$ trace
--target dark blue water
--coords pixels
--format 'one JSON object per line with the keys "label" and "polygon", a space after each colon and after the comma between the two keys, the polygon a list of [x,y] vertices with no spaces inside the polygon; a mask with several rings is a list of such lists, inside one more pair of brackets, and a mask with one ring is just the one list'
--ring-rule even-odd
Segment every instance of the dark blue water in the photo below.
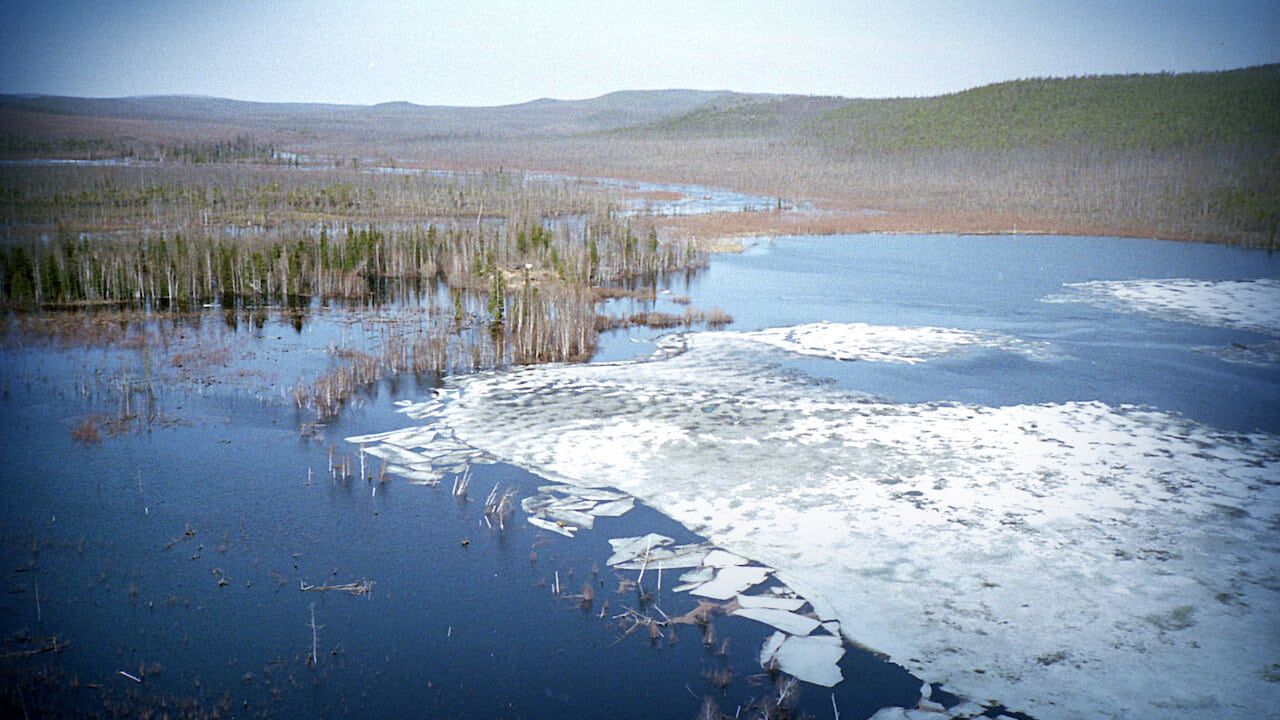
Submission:
{"label": "dark blue water", "polygon": [[[959,354],[916,365],[805,359],[788,363],[808,374],[834,379],[840,386],[904,402],[955,401],[992,405],[1093,400],[1114,404],[1148,404],[1226,429],[1279,431],[1280,373],[1277,368],[1228,363],[1194,348],[1252,345],[1272,338],[1248,331],[1208,327],[1107,310],[1080,303],[1044,303],[1040,299],[1064,292],[1063,283],[1103,280],[1186,278],[1216,280],[1280,277],[1280,256],[1230,247],[1130,239],[1035,236],[860,235],[824,237],[789,237],[755,243],[744,254],[717,256],[709,270],[672,289],[691,296],[696,307],[725,307],[735,319],[729,330],[742,331],[823,321],[952,328],[1000,332],[1025,340],[1048,342],[1055,359],[1045,362],[995,350]],[[601,357],[624,357],[647,353],[652,347],[617,335],[608,339]]]}
{"label": "dark blue water", "polygon": [[[134,716],[183,709],[196,715],[512,718],[611,717],[693,717],[709,695],[730,715],[773,688],[757,662],[759,648],[772,629],[744,619],[716,618],[717,643],[707,648],[697,627],[678,627],[676,641],[622,633],[614,617],[628,607],[655,614],[654,603],[672,616],[692,609],[696,599],[645,579],[653,601],[644,606],[636,589],[619,592],[619,575],[605,566],[609,538],[658,532],[688,543],[698,538],[657,512],[642,506],[620,518],[600,518],[596,529],[569,540],[526,525],[519,510],[503,533],[482,525],[481,499],[495,483],[532,495],[542,480],[508,465],[475,465],[471,498],[459,503],[447,489],[355,479],[333,480],[328,471],[331,444],[340,459],[351,447],[342,437],[412,424],[391,403],[400,398],[422,399],[438,382],[430,377],[402,376],[380,384],[315,438],[298,431],[312,416],[258,385],[158,383],[150,399],[136,392],[131,411],[156,417],[85,445],[69,432],[86,413],[119,414],[120,400],[112,382],[126,368],[139,377],[135,351],[36,346],[4,349],[0,377],[0,459],[5,485],[0,531],[6,593],[0,596],[0,709],[6,716]],[[318,364],[308,346],[331,341],[341,330],[322,314],[297,333],[281,314],[258,326],[248,322],[231,331],[216,320],[181,330],[224,342],[227,334],[255,368],[286,377]],[[853,650],[842,665],[857,680],[834,690],[843,717],[865,717],[884,705],[914,703],[919,683],[902,669]],[[336,584],[372,580],[370,596],[300,591],[299,584]],[[557,575],[569,595],[592,583],[597,597],[589,609],[551,592]],[[805,708],[829,713],[832,692],[810,687],[801,696]],[[727,689],[712,686],[703,673],[727,667],[734,673]],[[63,649],[22,657],[55,636]],[[310,665],[313,605],[319,663]],[[148,362],[162,367],[168,355],[157,347]]]}

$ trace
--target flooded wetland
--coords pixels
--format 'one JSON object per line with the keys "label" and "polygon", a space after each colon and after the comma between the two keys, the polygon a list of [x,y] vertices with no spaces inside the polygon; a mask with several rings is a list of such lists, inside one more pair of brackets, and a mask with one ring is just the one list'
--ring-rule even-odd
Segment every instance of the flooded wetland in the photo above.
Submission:
{"label": "flooded wetland", "polygon": [[[1015,80],[939,95],[857,98],[697,90],[650,90],[492,106],[246,102],[199,96],[93,98],[0,93],[0,714],[5,717],[232,718],[246,717],[683,718],[702,720],[1121,720],[1270,717],[1280,705],[1280,348],[1280,65],[1235,70]],[[528,24],[528,67],[560,37]]]}

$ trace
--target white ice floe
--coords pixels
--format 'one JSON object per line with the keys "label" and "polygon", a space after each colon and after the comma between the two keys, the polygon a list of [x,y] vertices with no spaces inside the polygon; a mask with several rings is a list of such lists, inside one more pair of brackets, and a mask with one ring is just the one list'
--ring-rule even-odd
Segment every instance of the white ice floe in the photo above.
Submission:
{"label": "white ice floe", "polygon": [[557,504],[551,504],[540,511],[539,516],[554,521],[558,521],[584,529],[591,529],[594,524],[595,517],[588,513],[566,508]]}
{"label": "white ice floe", "polygon": [[759,661],[762,667],[768,666],[787,637],[785,633],[778,631],[774,631],[765,641],[762,646],[759,657]]}
{"label": "white ice floe", "polygon": [[572,538],[576,532],[576,528],[564,525],[536,516],[525,516],[528,522],[536,527],[563,535]]}
{"label": "white ice floe", "polygon": [[428,462],[429,458],[423,455],[392,444],[380,444],[365,447],[360,450],[365,454],[377,458],[385,460],[390,463],[407,466]]}
{"label": "white ice floe", "polygon": [[[963,702],[951,708],[942,709],[941,705],[932,703],[916,708],[890,707],[880,709],[867,720],[966,720],[982,717],[986,710],[980,705],[970,702]],[[1000,715],[995,720],[1008,719],[1008,716]]]}
{"label": "white ice floe", "polygon": [[414,484],[427,485],[438,485],[442,479],[442,475],[431,470],[424,470],[392,464],[388,466],[387,470],[390,473],[403,478]]}
{"label": "white ice floe", "polygon": [[610,539],[609,542],[613,553],[606,563],[611,566],[642,558],[659,548],[674,544],[674,539],[655,533],[650,533],[642,536]]}
{"label": "white ice floe", "polygon": [[[1280,683],[1272,682],[1280,626],[1280,439],[1272,435],[1225,432],[1153,409],[1086,402],[998,407],[888,403],[833,389],[775,369],[765,348],[727,333],[701,333],[665,340],[658,360],[628,363],[541,366],[459,379],[459,395],[441,411],[432,429],[554,481],[581,487],[614,487],[665,513],[730,552],[777,569],[776,577],[809,602],[821,622],[838,620],[844,637],[887,655],[922,678],[969,698],[992,699],[1045,720],[1123,715],[1129,718],[1264,717],[1280,706]],[[635,539],[616,562],[635,561],[647,544]]]}
{"label": "white ice floe", "polygon": [[798,611],[806,602],[801,598],[786,598],[782,597],[738,594],[737,599],[738,604],[743,608],[768,608],[787,611]]}
{"label": "white ice floe", "polygon": [[718,570],[712,580],[691,590],[691,594],[718,600],[728,600],[744,590],[762,582],[768,577],[768,569],[759,567],[737,566],[728,566]]}
{"label": "white ice floe", "polygon": [[769,625],[790,635],[799,636],[808,635],[819,626],[819,622],[813,618],[784,610],[765,607],[744,607],[733,611],[732,615],[746,618]]}
{"label": "white ice floe", "polygon": [[620,516],[632,510],[634,506],[634,499],[628,498],[600,503],[588,511],[593,515],[599,517],[615,517]]}
{"label": "white ice floe", "polygon": [[730,334],[737,339],[757,342],[795,353],[835,359],[914,364],[921,363],[940,356],[975,348],[997,349],[1021,354],[1034,359],[1046,359],[1046,345],[1024,341],[1002,334],[935,327],[905,327],[859,323],[819,323]]}
{"label": "white ice floe", "polygon": [[703,564],[703,560],[711,549],[709,545],[703,544],[690,544],[655,549],[632,560],[609,564],[619,569],[672,569],[695,568],[699,567]]}
{"label": "white ice floe", "polygon": [[710,552],[704,560],[704,564],[710,567],[726,567],[736,565],[744,565],[748,563],[747,559],[735,554],[719,549]]}
{"label": "white ice floe", "polygon": [[831,688],[843,679],[838,663],[846,652],[840,640],[831,636],[809,636],[803,637],[789,636],[779,646],[773,656],[780,670],[806,682]]}
{"label": "white ice floe", "polygon": [[604,490],[597,488],[579,488],[568,485],[548,485],[539,487],[538,491],[545,493],[555,493],[597,502],[606,502],[630,499],[625,493]]}
{"label": "white ice floe", "polygon": [[1280,279],[1265,278],[1250,280],[1233,280],[1153,279],[1072,283],[1065,284],[1066,292],[1045,298],[1044,302],[1080,302],[1108,309],[1145,314],[1165,320],[1187,322],[1210,327],[1226,327],[1280,336]]}

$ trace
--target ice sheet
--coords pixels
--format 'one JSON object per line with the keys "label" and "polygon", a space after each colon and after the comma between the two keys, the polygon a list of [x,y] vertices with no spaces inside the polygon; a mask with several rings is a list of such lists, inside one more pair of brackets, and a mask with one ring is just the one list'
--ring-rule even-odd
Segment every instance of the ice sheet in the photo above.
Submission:
{"label": "ice sheet", "polygon": [[1252,280],[1227,280],[1215,281],[1184,279],[1153,279],[1114,281],[1096,281],[1066,284],[1064,293],[1045,298],[1045,302],[1080,302],[1109,309],[1146,314],[1166,320],[1186,322],[1213,327],[1227,327],[1280,336],[1280,279],[1265,278]]}
{"label": "ice sheet", "polygon": [[806,616],[784,610],[765,607],[745,607],[734,611],[731,615],[748,618],[766,624],[791,635],[804,636],[810,633],[820,625],[818,621]]}
{"label": "ice sheet", "polygon": [[625,491],[702,534],[719,547],[778,569],[778,577],[812,604],[820,620],[839,620],[845,636],[968,698],[997,700],[1042,718],[1266,716],[1280,705],[1280,683],[1273,682],[1280,620],[1280,441],[1273,435],[1227,433],[1148,408],[1086,402],[998,407],[945,404],[894,404],[845,393],[773,369],[762,344],[725,333],[703,333],[664,340],[660,358],[647,362],[546,366],[466,378],[435,422],[463,442],[557,482]]}
{"label": "ice sheet", "polygon": [[690,591],[694,595],[720,600],[727,600],[744,590],[764,581],[768,575],[768,569],[758,567],[736,566],[730,566],[719,569],[716,573],[714,579]]}
{"label": "ice sheet", "polygon": [[796,637],[791,635],[783,641],[774,655],[781,671],[792,675],[803,681],[828,687],[836,685],[843,679],[841,671],[837,664],[844,654],[845,650],[838,639],[828,636]]}
{"label": "ice sheet", "polygon": [[736,599],[742,608],[768,608],[789,611],[798,611],[806,602],[800,598],[785,598],[774,596],[764,596],[739,594]]}
{"label": "ice sheet", "polygon": [[821,322],[803,325],[732,334],[738,339],[758,342],[796,353],[836,359],[915,364],[943,355],[973,348],[995,349],[1018,353],[1032,358],[1043,359],[1049,357],[1045,344],[1027,342],[1002,334],[935,327],[905,327],[856,323],[835,323]]}

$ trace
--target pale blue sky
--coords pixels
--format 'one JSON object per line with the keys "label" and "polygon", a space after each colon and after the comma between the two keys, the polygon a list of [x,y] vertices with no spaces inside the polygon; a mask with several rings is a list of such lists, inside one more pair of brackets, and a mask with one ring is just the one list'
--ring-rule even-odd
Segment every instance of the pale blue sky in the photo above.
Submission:
{"label": "pale blue sky", "polygon": [[995,81],[1036,76],[1222,69],[1280,61],[1280,2],[1101,2],[963,2],[756,2],[535,1],[361,2],[136,1],[115,3],[74,0],[0,1],[0,92],[112,96],[150,94],[201,94],[250,100],[364,103],[404,100],[426,104],[497,105],[542,97],[583,98],[623,89],[690,88],[875,97],[940,94]]}

